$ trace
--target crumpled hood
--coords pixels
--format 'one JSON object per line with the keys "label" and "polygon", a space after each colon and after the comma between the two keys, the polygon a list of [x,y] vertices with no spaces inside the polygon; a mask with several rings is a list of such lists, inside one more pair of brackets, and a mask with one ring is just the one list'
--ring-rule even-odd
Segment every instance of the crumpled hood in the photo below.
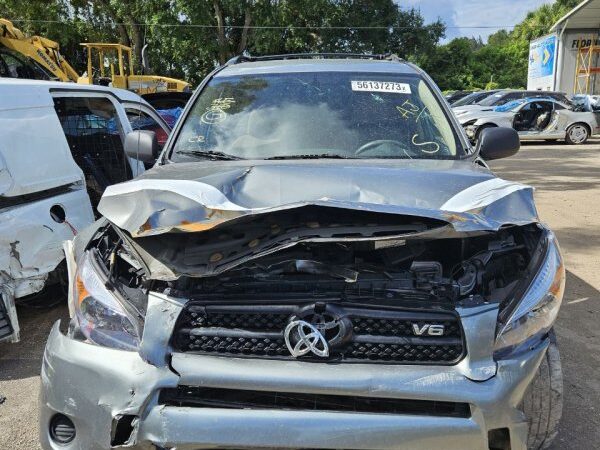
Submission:
{"label": "crumpled hood", "polygon": [[97,209],[111,222],[135,237],[155,235],[170,232],[200,232],[245,215],[260,214],[312,205],[424,217],[442,220],[452,225],[455,231],[492,231],[509,224],[522,225],[538,221],[531,187],[497,178],[489,171],[470,161],[422,160],[322,160],[284,161],[206,161],[158,166],[132,181],[108,187]]}

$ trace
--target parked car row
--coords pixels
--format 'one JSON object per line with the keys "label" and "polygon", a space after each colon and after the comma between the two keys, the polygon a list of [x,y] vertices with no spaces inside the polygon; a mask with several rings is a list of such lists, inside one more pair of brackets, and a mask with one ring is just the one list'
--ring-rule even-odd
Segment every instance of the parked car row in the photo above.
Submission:
{"label": "parked car row", "polygon": [[453,111],[459,120],[471,142],[476,143],[479,139],[483,130],[494,127],[507,127],[515,129],[518,133],[521,140],[564,140],[569,144],[584,144],[591,136],[600,132],[600,128],[597,114],[593,112],[592,108],[585,108],[585,101],[571,102],[564,93],[543,91],[509,90],[493,90],[473,93],[452,104]]}

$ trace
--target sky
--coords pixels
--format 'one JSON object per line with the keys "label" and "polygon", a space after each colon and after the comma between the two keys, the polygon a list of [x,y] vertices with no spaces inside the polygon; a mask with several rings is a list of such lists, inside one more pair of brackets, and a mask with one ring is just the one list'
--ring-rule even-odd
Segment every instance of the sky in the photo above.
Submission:
{"label": "sky", "polygon": [[[448,27],[445,41],[458,37],[481,36],[485,42],[488,36],[501,28],[507,28],[520,22],[528,12],[546,3],[552,3],[554,0],[396,0],[403,8],[414,7],[421,10],[426,22],[431,22],[441,18]],[[470,28],[474,27],[486,27],[500,25],[502,27],[493,29],[485,28]]]}

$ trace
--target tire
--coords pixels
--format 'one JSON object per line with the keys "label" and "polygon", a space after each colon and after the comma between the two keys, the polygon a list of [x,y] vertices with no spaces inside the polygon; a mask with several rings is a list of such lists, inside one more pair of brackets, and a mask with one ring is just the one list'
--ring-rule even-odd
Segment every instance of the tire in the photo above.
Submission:
{"label": "tire", "polygon": [[527,450],[542,450],[548,448],[558,433],[558,427],[562,413],[563,401],[563,378],[559,352],[554,333],[552,330],[550,336],[550,344],[535,377],[525,392],[521,406],[529,424],[529,429],[527,445]]}
{"label": "tire", "polygon": [[581,123],[577,123],[572,125],[567,128],[566,133],[565,140],[567,144],[574,145],[580,145],[584,144],[588,139],[590,135],[589,127],[585,124]]}

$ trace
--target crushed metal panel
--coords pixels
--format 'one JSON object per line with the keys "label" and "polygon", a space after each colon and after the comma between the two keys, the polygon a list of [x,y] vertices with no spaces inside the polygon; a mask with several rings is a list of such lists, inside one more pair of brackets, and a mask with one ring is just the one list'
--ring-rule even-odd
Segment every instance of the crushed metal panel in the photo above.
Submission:
{"label": "crushed metal panel", "polygon": [[[456,231],[492,231],[508,224],[525,224],[537,221],[537,213],[532,205],[532,187],[498,179],[492,174],[468,161],[405,161],[401,164],[387,161],[385,166],[380,163],[368,166],[345,162],[344,166],[327,164],[269,164],[253,161],[253,166],[223,163],[209,168],[203,163],[180,163],[156,168],[136,180],[108,187],[97,209],[113,223],[129,232],[134,237],[149,236],[173,231],[194,232],[208,230],[223,223],[246,215],[263,214],[310,205],[317,205],[383,213],[399,214],[443,220],[452,224]],[[493,205],[502,201],[506,207],[498,209]]]}
{"label": "crushed metal panel", "polygon": [[[53,271],[64,258],[62,246],[63,241],[71,239],[77,231],[90,224],[93,220],[91,205],[86,190],[81,186],[71,192],[26,204],[0,210],[0,287],[5,298],[5,305],[13,327],[13,341],[18,340],[18,324],[14,303],[14,299],[39,292],[44,288],[49,273]],[[57,205],[65,211],[66,221],[61,224],[54,221],[49,210]]]}

